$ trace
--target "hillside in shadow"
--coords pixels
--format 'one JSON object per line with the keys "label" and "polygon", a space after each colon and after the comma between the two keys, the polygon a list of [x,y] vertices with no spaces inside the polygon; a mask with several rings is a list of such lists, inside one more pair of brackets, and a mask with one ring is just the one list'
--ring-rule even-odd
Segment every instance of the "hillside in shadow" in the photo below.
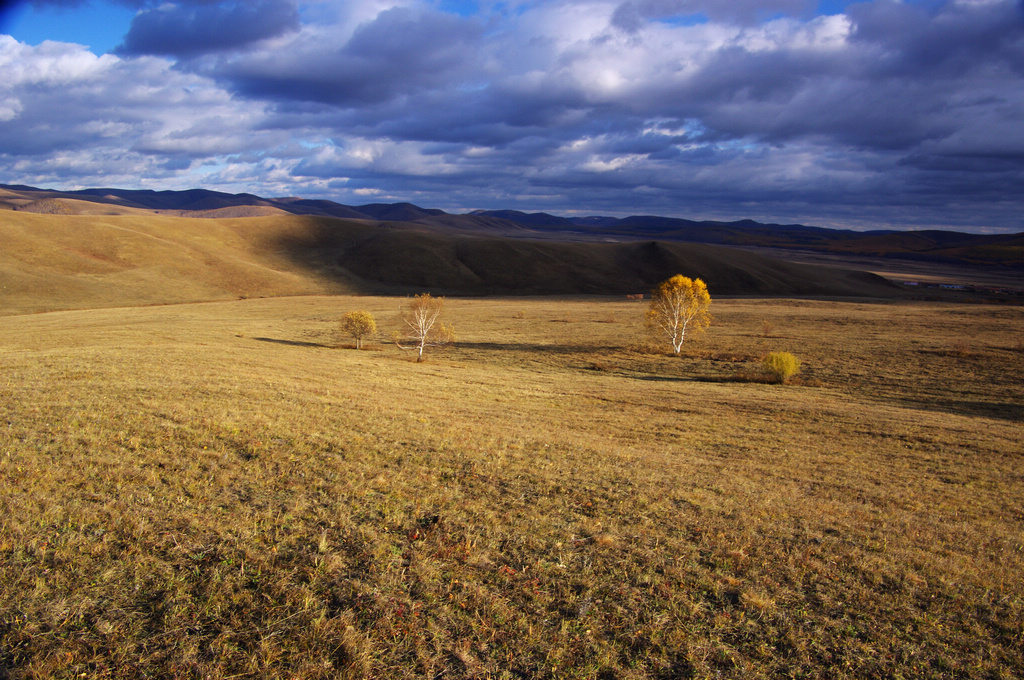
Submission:
{"label": "hillside in shadow", "polygon": [[566,242],[473,236],[447,232],[437,233],[398,224],[358,225],[331,220],[318,220],[314,228],[281,239],[278,246],[296,262],[324,276],[330,276],[375,292],[415,292],[425,290],[437,293],[462,295],[519,294],[617,294],[646,292],[663,279],[677,273],[703,278],[715,293],[729,295],[800,295],[893,297],[900,291],[880,276],[824,266],[798,264],[726,247],[687,243],[639,242],[614,243]]}

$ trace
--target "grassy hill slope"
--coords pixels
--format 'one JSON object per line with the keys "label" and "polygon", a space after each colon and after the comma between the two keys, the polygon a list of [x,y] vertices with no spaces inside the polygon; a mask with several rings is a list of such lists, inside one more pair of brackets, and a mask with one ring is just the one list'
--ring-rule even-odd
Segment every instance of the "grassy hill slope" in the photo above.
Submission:
{"label": "grassy hill slope", "polygon": [[473,236],[387,226],[365,231],[361,238],[352,238],[351,227],[323,220],[318,230],[304,231],[299,239],[286,238],[283,243],[296,259],[326,271],[331,269],[381,284],[394,293],[423,289],[450,294],[612,294],[645,292],[662,279],[680,272],[704,278],[716,294],[892,296],[899,292],[879,276],[835,268],[791,263],[731,248],[696,244],[648,242],[624,243],[560,242]]}
{"label": "grassy hill slope", "polygon": [[247,219],[191,219],[145,215],[44,215],[7,211],[0,222],[0,310],[8,314],[58,309],[118,306],[229,299],[247,296],[272,296],[346,290],[338,280],[315,276],[273,248],[273,244],[284,235],[296,237],[309,227],[308,220],[291,216]]}
{"label": "grassy hill slope", "polygon": [[0,309],[7,314],[60,309],[185,302],[332,292],[430,292],[450,294],[608,294],[644,292],[666,277],[680,272],[705,278],[714,294],[887,296],[896,290],[877,276],[825,267],[795,264],[727,248],[694,244],[628,243],[618,244],[545,242],[436,233],[383,223],[288,215],[248,218],[202,219],[136,214],[112,215],[58,215],[8,211],[0,218]]}

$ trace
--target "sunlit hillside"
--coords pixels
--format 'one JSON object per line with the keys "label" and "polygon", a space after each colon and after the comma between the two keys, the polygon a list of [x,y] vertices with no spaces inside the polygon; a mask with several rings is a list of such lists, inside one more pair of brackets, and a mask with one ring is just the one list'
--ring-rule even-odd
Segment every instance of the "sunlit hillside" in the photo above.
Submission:
{"label": "sunlit hillside", "polygon": [[105,216],[93,215],[46,215],[8,211],[0,213],[0,310],[7,314],[55,309],[101,307],[232,299],[245,296],[271,296],[347,290],[338,280],[319,277],[280,251],[275,244],[283,237],[301,238],[316,226],[314,220],[292,216],[238,219],[190,219],[158,216],[150,214]]}

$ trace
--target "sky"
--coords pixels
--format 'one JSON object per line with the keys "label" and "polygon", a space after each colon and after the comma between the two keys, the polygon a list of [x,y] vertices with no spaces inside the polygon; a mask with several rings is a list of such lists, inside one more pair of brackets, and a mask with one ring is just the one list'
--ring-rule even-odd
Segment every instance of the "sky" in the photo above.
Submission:
{"label": "sky", "polygon": [[654,214],[700,219],[741,219],[859,229],[941,228],[988,233],[1024,232],[1024,0],[397,0],[27,0],[0,3],[0,183],[52,188],[204,189],[329,199],[352,205],[405,201],[453,212],[502,208],[570,215]]}

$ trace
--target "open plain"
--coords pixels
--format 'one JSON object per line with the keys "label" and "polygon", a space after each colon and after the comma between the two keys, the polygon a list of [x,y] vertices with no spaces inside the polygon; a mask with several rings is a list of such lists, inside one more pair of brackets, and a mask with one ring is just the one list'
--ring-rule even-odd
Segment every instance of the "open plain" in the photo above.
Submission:
{"label": "open plain", "polygon": [[[0,680],[1024,680],[1024,0],[0,0]],[[680,340],[681,320],[706,332]]]}
{"label": "open plain", "polygon": [[[5,316],[0,336],[0,674],[13,678],[478,677],[502,678],[853,677],[1014,678],[1024,674],[1024,469],[1020,439],[1024,404],[1024,310],[1011,306],[749,298],[715,299],[711,329],[680,358],[669,356],[642,334],[644,303],[615,298],[449,298],[446,310],[459,341],[418,363],[383,340],[397,325],[398,297],[306,296]],[[761,382],[757,359],[769,350],[793,351],[805,364],[794,385]],[[337,333],[337,319],[354,308],[372,311],[382,331],[359,352]]]}

